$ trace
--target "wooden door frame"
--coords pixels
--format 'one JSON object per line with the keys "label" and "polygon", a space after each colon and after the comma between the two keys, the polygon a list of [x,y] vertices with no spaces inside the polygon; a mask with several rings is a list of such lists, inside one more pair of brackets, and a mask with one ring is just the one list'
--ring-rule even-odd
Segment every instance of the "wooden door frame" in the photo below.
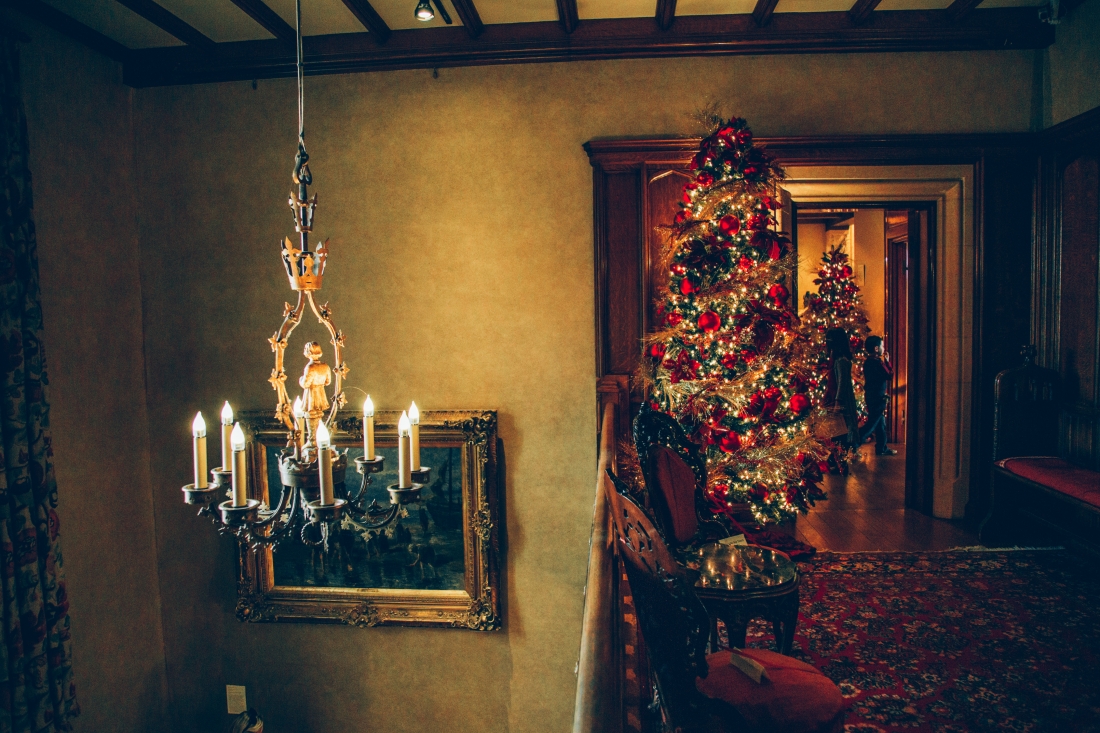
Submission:
{"label": "wooden door frame", "polygon": [[816,202],[812,200],[793,201],[792,222],[797,226],[798,208],[803,207],[822,207],[906,210],[926,215],[925,226],[918,237],[913,237],[912,221],[908,238],[909,263],[915,263],[907,288],[907,321],[906,372],[908,376],[906,411],[913,418],[906,422],[906,506],[933,515],[934,495],[933,464],[934,456],[932,436],[936,433],[935,411],[936,377],[936,294],[937,290],[935,260],[936,246],[935,227],[927,224],[937,221],[937,203],[929,200],[900,201],[896,200],[882,201],[869,200]]}
{"label": "wooden door frame", "polygon": [[[1020,210],[1017,201],[1022,194],[1030,198],[1034,182],[1032,167],[1038,156],[1038,136],[1030,133],[962,135],[834,136],[758,138],[783,165],[840,166],[874,166],[971,165],[973,172],[973,278],[963,286],[971,288],[973,308],[971,348],[972,382],[982,387],[971,390],[971,444],[977,452],[963,472],[969,475],[970,503],[966,505],[967,517],[982,518],[988,501],[988,478],[982,458],[988,450],[984,436],[991,431],[991,416],[986,409],[991,398],[992,375],[1014,363],[999,351],[996,359],[982,358],[995,344],[1026,341],[1030,327],[1029,298],[1017,298],[1008,306],[1023,311],[1006,318],[1000,299],[991,305],[999,306],[998,317],[986,317],[993,310],[985,295],[990,283],[1022,293],[1030,293],[1030,271],[1022,275],[1011,267],[1022,258],[1030,266],[1031,228],[1008,227],[986,217],[985,211]],[[592,140],[584,146],[593,166],[597,376],[633,374],[637,354],[644,327],[639,306],[645,304],[645,227],[643,201],[644,171],[662,166],[686,169],[700,142],[695,138]],[[1014,176],[984,176],[990,163],[1014,170]],[[1000,258],[990,258],[986,240],[987,232],[994,234]],[[616,299],[622,292],[634,303],[632,312]],[[634,386],[631,400],[636,406],[642,397]],[[611,196],[612,187],[621,195]]]}

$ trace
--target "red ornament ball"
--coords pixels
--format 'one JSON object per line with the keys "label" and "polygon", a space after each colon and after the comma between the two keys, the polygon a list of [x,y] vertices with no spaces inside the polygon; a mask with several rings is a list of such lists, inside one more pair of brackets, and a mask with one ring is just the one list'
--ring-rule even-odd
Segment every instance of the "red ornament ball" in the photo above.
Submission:
{"label": "red ornament ball", "polygon": [[802,393],[797,393],[792,395],[789,401],[789,406],[792,412],[800,415],[810,408],[811,402],[808,396]]}
{"label": "red ornament ball", "polygon": [[771,286],[768,293],[769,297],[778,305],[786,301],[790,294],[788,289],[783,285],[778,283]]}
{"label": "red ornament ball", "polygon": [[650,346],[649,355],[654,358],[661,359],[663,358],[667,350],[667,346],[662,343],[655,343]]}
{"label": "red ornament ball", "polygon": [[721,317],[716,313],[712,311],[706,311],[698,318],[698,327],[705,332],[713,332],[718,330],[721,325]]}
{"label": "red ornament ball", "polygon": [[681,280],[679,289],[682,295],[690,295],[698,291],[698,288],[690,279],[686,277]]}
{"label": "red ornament ball", "polygon": [[714,181],[714,177],[709,173],[704,171],[698,174],[696,178],[696,183],[703,186],[707,186],[711,185]]}
{"label": "red ornament ball", "polygon": [[846,265],[841,268],[840,272],[840,276],[844,278],[848,278],[853,275],[853,271],[851,267]]}
{"label": "red ornament ball", "polygon": [[682,322],[683,318],[681,314],[674,312],[670,312],[666,317],[666,321],[667,325],[671,326],[675,326]]}
{"label": "red ornament ball", "polygon": [[736,235],[740,231],[741,225],[740,219],[732,215],[724,215],[719,221],[719,226],[722,232],[728,236]]}

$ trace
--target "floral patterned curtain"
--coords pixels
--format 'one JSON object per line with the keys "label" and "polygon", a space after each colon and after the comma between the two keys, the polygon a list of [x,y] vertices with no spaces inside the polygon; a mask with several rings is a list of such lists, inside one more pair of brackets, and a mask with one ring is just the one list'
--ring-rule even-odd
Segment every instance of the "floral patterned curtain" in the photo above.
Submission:
{"label": "floral patterned curtain", "polygon": [[0,724],[0,733],[33,733],[71,730],[70,719],[79,713],[72,672],[70,625],[59,535],[56,482],[51,461],[47,383],[35,232],[33,222],[27,132],[18,73],[18,49],[15,41],[0,36],[0,186],[3,198],[0,213],[0,470]]}

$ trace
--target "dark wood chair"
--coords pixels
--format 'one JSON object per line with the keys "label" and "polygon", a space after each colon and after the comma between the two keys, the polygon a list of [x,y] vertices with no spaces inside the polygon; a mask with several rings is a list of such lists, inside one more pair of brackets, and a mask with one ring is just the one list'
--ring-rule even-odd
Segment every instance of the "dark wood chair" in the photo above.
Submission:
{"label": "dark wood chair", "polygon": [[633,424],[633,438],[648,495],[649,504],[670,547],[677,549],[709,543],[731,536],[735,532],[730,523],[716,517],[708,508],[704,492],[707,480],[705,459],[697,445],[688,439],[680,425],[669,415],[643,406]]}
{"label": "dark wood chair", "polygon": [[1088,456],[1075,453],[1074,430],[1081,432],[1081,425],[1095,429],[1096,417],[1082,414],[1082,409],[1065,403],[1058,374],[1033,363],[1035,347],[1025,347],[1023,366],[1003,371],[995,378],[991,510],[979,528],[979,536],[984,544],[1036,544],[1054,542],[1076,545],[1095,554],[1100,552],[1100,472],[1087,462]]}
{"label": "dark wood chair", "polygon": [[[608,489],[614,535],[625,569],[657,691],[657,696],[667,729],[692,733],[722,731],[742,733],[749,731],[794,733],[841,732],[846,707],[838,687],[813,667],[777,653],[764,650],[725,651],[706,655],[709,614],[694,591],[695,574],[678,563],[651,519],[614,475],[607,471],[614,489]],[[758,684],[731,663],[731,653],[751,660],[764,669],[768,677]]]}
{"label": "dark wood chair", "polygon": [[796,564],[785,554],[774,549],[753,545],[739,546],[722,542],[736,532],[730,524],[710,512],[705,498],[706,466],[698,446],[688,440],[679,424],[667,414],[643,408],[634,422],[633,435],[646,488],[645,497],[663,537],[680,563],[701,572],[695,590],[712,616],[711,641],[716,649],[718,640],[717,618],[725,622],[730,646],[743,648],[748,624],[754,618],[763,618],[772,622],[777,650],[790,654],[798,615],[800,575]]}

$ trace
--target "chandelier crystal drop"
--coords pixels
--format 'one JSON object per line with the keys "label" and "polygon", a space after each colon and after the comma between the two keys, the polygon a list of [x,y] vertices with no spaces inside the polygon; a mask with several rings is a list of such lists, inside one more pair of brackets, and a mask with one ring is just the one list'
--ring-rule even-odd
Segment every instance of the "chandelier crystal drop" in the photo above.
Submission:
{"label": "chandelier crystal drop", "polygon": [[[331,539],[344,521],[352,521],[359,529],[379,529],[402,515],[404,505],[419,501],[422,486],[430,480],[430,468],[419,466],[418,428],[404,427],[398,438],[399,482],[388,487],[390,506],[365,501],[373,474],[383,471],[384,458],[374,452],[374,408],[368,396],[363,412],[364,456],[355,459],[356,471],[363,476],[358,492],[349,493],[346,486],[347,451],[336,448],[337,414],[347,402],[343,383],[349,371],[343,352],[346,337],[336,326],[328,303],[318,304],[315,294],[321,289],[330,251],[327,239],[310,250],[317,196],[308,194],[312,182],[304,130],[304,71],[301,26],[301,0],[297,0],[298,145],[292,178],[296,188],[288,195],[298,241],[284,238],[279,254],[292,291],[297,293],[296,305],[284,304],[282,325],[268,340],[274,355],[274,367],[268,380],[277,396],[274,418],[287,429],[287,444],[277,457],[282,492],[273,507],[262,497],[253,499],[249,479],[249,446],[245,431],[227,401],[221,411],[221,466],[209,471],[211,479],[206,481],[206,424],[200,412],[193,420],[194,482],[183,487],[185,503],[198,507],[198,514],[210,517],[222,532],[235,535],[239,541],[253,547],[270,546],[296,534],[304,544],[328,551]],[[307,362],[298,383],[303,392],[290,400],[284,360],[290,337],[308,307],[330,336],[334,368],[324,361],[324,349],[319,342],[306,342],[303,352]],[[265,461],[262,453],[251,460]]]}

